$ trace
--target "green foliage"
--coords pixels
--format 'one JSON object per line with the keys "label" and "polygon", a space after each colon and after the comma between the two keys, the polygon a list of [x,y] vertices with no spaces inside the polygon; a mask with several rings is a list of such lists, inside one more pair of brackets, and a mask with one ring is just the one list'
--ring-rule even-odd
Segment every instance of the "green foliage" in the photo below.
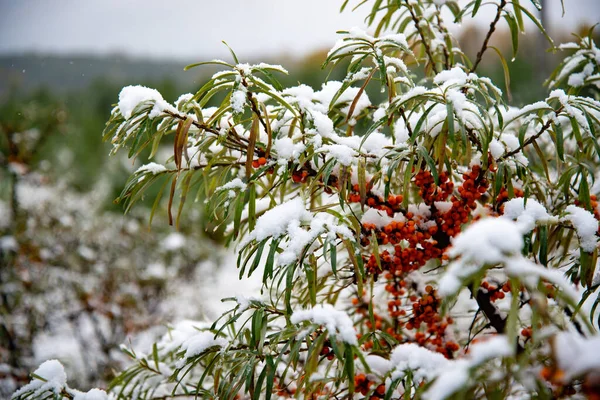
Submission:
{"label": "green foliage", "polygon": [[[357,30],[345,31],[325,59],[324,67],[346,67],[344,80],[325,82],[319,91],[303,85],[284,89],[278,77],[288,71],[276,65],[240,63],[232,50],[233,63],[217,60],[192,64],[188,68],[216,65],[222,68],[194,94],[181,97],[171,106],[157,92],[142,87],[125,87],[107,123],[103,138],[132,158],[153,157],[165,141],[173,150],[167,165],[148,163],[132,174],[118,199],[127,211],[152,187],[161,187],[153,208],[161,207],[160,196],[168,191],[169,222],[178,226],[186,204],[202,199],[209,227],[237,245],[239,278],[263,272],[262,298],[242,299],[210,326],[181,341],[176,334],[155,345],[150,355],[125,349],[133,364],[119,375],[110,388],[117,398],[167,398],[171,397],[260,398],[264,397],[349,398],[358,395],[374,398],[475,398],[528,396],[545,399],[572,393],[591,394],[596,387],[588,381],[599,368],[593,361],[584,371],[573,367],[569,356],[554,343],[581,343],[581,357],[598,343],[597,328],[598,200],[600,101],[579,95],[585,86],[597,86],[599,52],[590,37],[570,46],[576,50],[550,78],[550,93],[541,101],[518,108],[510,107],[500,89],[487,77],[475,74],[484,54],[491,48],[498,54],[507,88],[511,83],[505,56],[488,42],[500,22],[508,23],[515,56],[528,18],[545,34],[535,16],[515,0],[492,2],[497,11],[475,60],[469,60],[446,28],[440,11],[448,9],[457,23],[478,13],[484,3],[474,0],[461,9],[456,2],[377,0],[356,5],[373,6],[367,20],[376,32],[373,36]],[[374,87],[384,94],[375,106],[368,94]],[[556,88],[567,80],[567,91]]]}

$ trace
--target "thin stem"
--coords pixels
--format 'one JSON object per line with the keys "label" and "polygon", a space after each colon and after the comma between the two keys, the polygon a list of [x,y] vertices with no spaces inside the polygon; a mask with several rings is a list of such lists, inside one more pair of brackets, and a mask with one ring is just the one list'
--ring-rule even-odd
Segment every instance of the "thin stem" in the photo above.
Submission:
{"label": "thin stem", "polygon": [[419,18],[418,18],[408,0],[406,0],[406,6],[409,11],[414,24],[421,38],[421,41],[425,49],[425,51],[430,60],[434,74],[438,74],[439,72],[428,41],[426,40],[424,32],[421,30]]}
{"label": "thin stem", "polygon": [[477,60],[469,72],[474,73],[480,63],[485,52],[488,48],[488,44],[490,39],[496,28],[496,26],[500,19],[503,8],[505,7],[507,3],[506,0],[501,0],[500,4],[497,7],[497,11],[494,20],[490,24],[490,28],[485,38],[481,48],[477,55]]}
{"label": "thin stem", "polygon": [[[552,123],[552,119],[549,119],[535,135],[531,137],[527,140],[520,146],[516,149],[502,155],[497,161],[502,161],[518,153],[524,149],[524,148],[532,143],[537,139],[550,127]],[[557,114],[560,110],[556,112]]]}

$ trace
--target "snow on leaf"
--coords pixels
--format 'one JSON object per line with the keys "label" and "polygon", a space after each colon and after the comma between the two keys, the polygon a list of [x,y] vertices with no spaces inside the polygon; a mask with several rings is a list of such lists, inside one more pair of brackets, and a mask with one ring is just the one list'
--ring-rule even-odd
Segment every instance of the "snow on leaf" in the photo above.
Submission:
{"label": "snow on leaf", "polygon": [[463,232],[453,240],[449,255],[453,257],[459,256],[465,261],[470,261],[480,264],[493,264],[502,262],[508,254],[520,253],[523,243],[523,239],[522,234],[517,224],[504,218],[487,218],[476,222],[471,225]]}
{"label": "snow on leaf", "polygon": [[155,103],[149,114],[149,118],[153,118],[161,114],[165,110],[176,111],[173,106],[166,102],[158,91],[141,85],[137,85],[133,86],[127,86],[123,88],[119,94],[119,98],[118,107],[121,113],[126,120],[130,118],[134,109],[141,103],[151,101]]}
{"label": "snow on leaf", "polygon": [[557,222],[557,218],[549,215],[545,207],[535,200],[531,199],[527,199],[526,205],[524,198],[514,198],[505,203],[504,208],[504,217],[515,220],[522,229],[522,233],[526,233],[530,232],[535,228],[536,224],[542,223]]}
{"label": "snow on leaf", "polygon": [[165,171],[167,171],[167,169],[164,165],[153,162],[152,162],[139,167],[135,172],[135,174],[151,173],[151,174],[155,175]]}
{"label": "snow on leaf", "polygon": [[294,311],[290,319],[292,323],[297,324],[306,321],[316,324],[323,325],[328,331],[330,335],[337,336],[344,342],[351,345],[357,345],[356,333],[351,319],[344,311],[337,310],[331,305],[327,303],[325,304],[319,304],[312,308],[303,310],[298,310]]}
{"label": "snow on leaf", "polygon": [[36,376],[30,383],[24,386],[12,395],[13,398],[17,397],[29,392],[34,392],[33,398],[34,397],[40,396],[46,392],[52,392],[56,394],[60,393],[66,385],[67,377],[64,368],[60,362],[56,360],[49,360],[44,362],[34,371],[33,375]]}
{"label": "snow on leaf", "polygon": [[598,230],[598,222],[592,213],[580,207],[573,205],[569,205],[566,209],[567,214],[564,218],[571,222],[575,229],[579,238],[581,247],[585,252],[593,252],[598,244],[598,240],[596,233]]}

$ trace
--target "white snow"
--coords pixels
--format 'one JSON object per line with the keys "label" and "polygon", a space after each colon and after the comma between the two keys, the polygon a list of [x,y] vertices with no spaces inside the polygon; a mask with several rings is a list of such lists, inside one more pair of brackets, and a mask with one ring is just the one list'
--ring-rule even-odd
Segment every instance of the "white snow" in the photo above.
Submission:
{"label": "white snow", "polygon": [[261,241],[269,237],[277,238],[283,235],[287,230],[289,225],[295,222],[308,221],[312,220],[312,214],[305,209],[304,202],[299,198],[295,198],[272,208],[257,219],[256,226],[249,236],[249,240],[254,239],[257,241]]}
{"label": "white snow", "polygon": [[477,79],[477,75],[473,74],[467,74],[463,69],[457,66],[449,70],[442,71],[435,76],[433,80],[434,83],[443,87],[447,87],[453,85],[462,86],[466,84],[468,80],[473,80]]}
{"label": "white snow", "polygon": [[123,88],[119,94],[119,98],[118,107],[123,117],[127,120],[131,117],[133,111],[141,102],[153,101],[154,105],[149,114],[149,118],[153,118],[161,114],[165,110],[175,111],[174,107],[164,100],[161,94],[157,90],[139,85],[127,86]]}
{"label": "white snow", "polygon": [[494,335],[483,341],[478,342],[469,349],[468,357],[473,364],[479,365],[491,359],[502,357],[509,357],[513,355],[515,351],[515,346],[510,344],[507,337],[504,335]]}
{"label": "white snow", "polygon": [[568,281],[563,272],[556,269],[550,269],[535,263],[528,259],[520,255],[507,258],[505,262],[505,267],[506,273],[510,276],[518,277],[523,282],[531,288],[536,290],[539,280],[543,279],[555,285],[560,288],[562,295],[571,299],[571,301],[578,302],[579,297],[572,283]]}
{"label": "white snow", "polygon": [[413,376],[416,381],[430,380],[436,377],[441,370],[449,365],[450,361],[445,358],[442,354],[431,351],[414,343],[405,343],[395,347],[391,355],[390,361],[395,371],[392,375],[392,379],[397,379],[403,377],[408,370],[413,371]]}
{"label": "white snow", "polygon": [[593,214],[582,208],[570,204],[566,209],[567,214],[564,218],[571,222],[575,229],[579,238],[581,247],[585,252],[593,252],[598,243],[598,239],[595,234],[598,230],[598,221],[595,219]]}
{"label": "white snow", "polygon": [[298,160],[299,156],[304,152],[306,148],[305,144],[300,142],[294,143],[293,139],[288,137],[285,137],[274,140],[273,147],[279,159],[285,162],[292,160]]}
{"label": "white snow", "polygon": [[503,155],[505,151],[504,147],[502,143],[496,139],[494,139],[489,143],[489,148],[490,152],[495,159],[499,158]]}
{"label": "white snow", "polygon": [[361,224],[373,224],[378,228],[382,228],[392,222],[394,220],[388,216],[386,212],[373,208],[368,208],[364,213],[361,219]]}
{"label": "white snow", "polygon": [[516,120],[523,115],[542,110],[553,110],[546,101],[539,101],[534,103],[527,105],[519,109],[519,108],[510,109],[509,111],[505,113],[504,117],[504,121],[505,127],[509,125],[512,122]]}
{"label": "white snow", "polygon": [[269,64],[262,62],[261,63],[254,65],[251,66],[252,71],[256,68],[271,70],[277,71],[286,74],[288,74],[288,72],[285,68],[280,65],[273,64]]}
{"label": "white snow", "polygon": [[230,102],[233,112],[239,114],[243,112],[246,101],[246,91],[244,86],[240,86],[240,88],[231,94]]}
{"label": "white snow", "polygon": [[18,243],[15,237],[13,236],[8,235],[0,237],[0,250],[6,251],[10,250],[11,251],[17,251],[18,249]]}
{"label": "white snow", "polygon": [[185,236],[178,232],[173,232],[163,239],[161,246],[164,250],[171,251],[177,250],[184,247],[186,239]]}
{"label": "white snow", "polygon": [[108,400],[109,398],[107,393],[103,390],[95,388],[94,388],[86,392],[72,391],[75,392],[73,399],[74,400]]}
{"label": "white snow", "polygon": [[240,313],[246,310],[250,307],[252,301],[256,301],[259,302],[262,300],[258,297],[252,296],[246,296],[242,294],[238,294],[237,296],[236,294],[236,301],[238,304],[238,312]]}
{"label": "white snow", "polygon": [[294,311],[290,319],[292,323],[297,324],[306,321],[316,324],[323,325],[328,331],[331,336],[338,336],[344,342],[351,345],[357,345],[356,331],[350,318],[344,311],[337,310],[330,304],[319,304],[310,309]]}
{"label": "white snow", "polygon": [[469,348],[469,352],[465,358],[454,361],[448,361],[446,365],[440,373],[437,378],[424,394],[423,398],[433,400],[441,400],[449,397],[457,391],[468,385],[471,373],[476,370],[478,366],[488,361],[499,358],[510,357],[514,355],[515,347],[509,343],[507,337],[503,335],[498,335],[476,343]]}
{"label": "white snow", "polygon": [[221,191],[226,190],[237,189],[240,191],[245,191],[247,186],[240,178],[236,178],[231,181],[217,188],[216,191]]}
{"label": "white snow", "polygon": [[448,253],[451,257],[460,257],[450,262],[445,273],[439,281],[438,292],[443,297],[452,296],[459,292],[462,287],[462,280],[476,273],[486,266],[494,265],[505,262],[514,254],[519,254],[523,245],[523,234],[519,225],[509,219],[500,217],[501,218],[485,218],[475,222],[453,240],[452,245]]}
{"label": "white snow", "polygon": [[579,377],[591,371],[598,371],[600,368],[600,357],[598,357],[600,346],[600,334],[586,338],[575,332],[560,332],[554,337],[553,344],[554,355],[556,359],[559,369],[565,372],[564,381],[569,383],[574,377]]}
{"label": "white snow", "polygon": [[577,73],[571,74],[568,79],[568,85],[575,87],[579,87],[584,85],[585,80],[594,72],[594,64],[590,62],[585,66],[581,72]]}
{"label": "white snow", "polygon": [[504,217],[511,219],[516,219],[517,224],[521,227],[523,233],[527,233],[531,231],[535,228],[536,224],[543,223],[558,222],[557,218],[552,216],[547,212],[546,208],[534,199],[528,199],[526,204],[524,198],[514,198],[505,203],[504,208]]}
{"label": "white snow", "polygon": [[357,157],[357,152],[353,149],[345,145],[339,144],[330,144],[328,145],[324,145],[320,148],[320,152],[322,152],[331,157],[335,159],[341,164],[345,166],[350,166]]}
{"label": "white snow", "polygon": [[448,397],[466,385],[469,379],[469,370],[470,364],[464,360],[460,360],[453,362],[451,368],[446,368],[423,395],[423,399],[442,400]]}
{"label": "white snow", "polygon": [[463,261],[469,261],[479,264],[494,264],[502,262],[509,254],[519,253],[523,245],[523,239],[522,234],[517,224],[504,218],[485,218],[474,223],[452,241],[452,247],[449,251],[449,255],[453,257],[460,256]]}
{"label": "white snow", "polygon": [[17,397],[25,393],[33,391],[34,393],[33,398],[37,397],[49,391],[59,394],[66,385],[67,377],[64,368],[60,362],[56,360],[48,360],[43,363],[35,370],[33,374],[43,379],[43,380],[36,378],[32,379],[31,382],[24,386],[13,394],[13,397]]}
{"label": "white snow", "polygon": [[139,167],[135,172],[135,174],[151,173],[151,174],[155,175],[162,172],[167,171],[167,169],[164,165],[153,162],[152,162]]}
{"label": "white snow", "polygon": [[326,115],[322,113],[314,110],[312,114],[313,118],[313,122],[317,131],[321,136],[325,138],[329,138],[335,135],[333,123],[330,118]]}
{"label": "white snow", "polygon": [[189,339],[190,339],[200,332],[199,330],[207,328],[210,324],[201,321],[185,320],[181,320],[172,327],[167,334],[164,335],[157,345],[163,352],[170,352],[179,348]]}
{"label": "white snow", "polygon": [[392,363],[388,360],[382,357],[375,354],[368,354],[364,356],[364,357],[367,364],[373,373],[375,373],[381,376],[385,375],[392,367]]}
{"label": "white snow", "polygon": [[435,200],[434,205],[438,211],[439,210],[442,214],[443,213],[449,212],[453,205],[451,201],[436,201]]}
{"label": "white snow", "polygon": [[181,350],[185,350],[184,358],[186,359],[197,356],[206,350],[212,347],[216,346],[223,347],[227,345],[228,341],[223,338],[219,337],[215,338],[215,334],[207,331],[202,331],[204,332],[199,332],[184,341],[181,346]]}

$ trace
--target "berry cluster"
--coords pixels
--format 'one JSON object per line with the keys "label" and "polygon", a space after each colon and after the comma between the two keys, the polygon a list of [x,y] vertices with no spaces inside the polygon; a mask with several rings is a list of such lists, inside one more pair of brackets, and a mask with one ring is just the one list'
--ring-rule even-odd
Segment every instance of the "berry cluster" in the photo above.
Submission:
{"label": "berry cluster", "polygon": [[462,224],[468,222],[471,211],[477,207],[477,202],[487,190],[489,185],[487,180],[483,179],[481,175],[482,171],[480,166],[474,165],[470,171],[462,175],[463,181],[462,185],[458,189],[459,197],[453,195],[450,200],[453,206],[447,212],[435,219],[441,231],[450,237],[456,236],[460,232]]}
{"label": "berry cluster", "polygon": [[480,286],[487,291],[490,296],[490,301],[494,302],[505,298],[505,293],[507,293],[511,290],[509,281],[505,283],[499,288],[492,284],[487,281],[483,281]]}
{"label": "berry cluster", "polygon": [[451,195],[454,187],[454,183],[450,181],[446,172],[441,173],[438,178],[439,183],[436,187],[433,175],[428,170],[421,170],[415,175],[414,182],[419,189],[419,194],[423,200],[424,203],[431,206],[435,201],[444,201]]}
{"label": "berry cluster", "polygon": [[260,167],[265,165],[267,163],[267,159],[264,157],[260,157],[257,159],[252,161],[252,167],[256,169]]}
{"label": "berry cluster", "polygon": [[[356,392],[366,396],[369,392],[374,383],[373,381],[368,378],[365,374],[360,373],[360,374],[355,375],[354,379],[355,389]],[[382,383],[375,388],[373,392],[369,398],[370,400],[383,399],[385,395],[386,391],[385,384]]]}
{"label": "berry cluster", "polygon": [[[462,176],[463,180],[457,195],[453,195],[454,185],[447,173],[441,173],[436,184],[431,172],[424,170],[417,171],[413,181],[424,203],[430,212],[417,215],[402,208],[403,197],[399,195],[391,195],[384,199],[371,191],[369,186],[365,202],[369,207],[384,211],[390,217],[395,217],[390,223],[380,228],[370,223],[363,224],[362,245],[368,246],[373,233],[379,245],[391,245],[394,249],[388,248],[364,258],[365,270],[376,278],[382,273],[387,282],[385,289],[390,296],[388,303],[386,319],[374,312],[375,329],[379,330],[384,326],[387,333],[399,342],[413,342],[438,352],[451,359],[459,349],[458,344],[448,338],[447,327],[453,322],[451,318],[442,318],[439,313],[440,300],[435,289],[428,284],[419,295],[407,293],[420,293],[416,285],[408,286],[405,278],[409,273],[423,267],[429,260],[441,260],[445,258],[444,253],[450,243],[449,238],[459,233],[462,224],[468,222],[471,212],[488,188],[488,183],[483,177],[483,172],[480,166],[475,166]],[[368,307],[357,298],[353,302],[359,313],[365,316],[364,322],[368,329],[373,329],[371,321],[366,316]],[[350,202],[360,202],[359,188],[356,184],[348,198]],[[486,284],[495,291],[492,295],[494,300],[504,297],[504,292]],[[450,208],[440,209],[436,208],[436,202],[448,202],[452,203]],[[366,350],[373,347],[372,341],[366,341],[363,346]]]}

